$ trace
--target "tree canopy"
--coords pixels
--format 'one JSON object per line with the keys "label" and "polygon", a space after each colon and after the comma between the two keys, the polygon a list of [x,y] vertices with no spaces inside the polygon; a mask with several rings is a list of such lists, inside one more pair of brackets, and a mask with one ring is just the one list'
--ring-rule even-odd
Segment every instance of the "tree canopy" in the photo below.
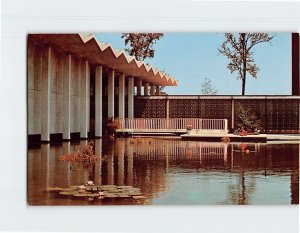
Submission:
{"label": "tree canopy", "polygon": [[163,38],[163,33],[122,33],[122,38],[125,38],[125,45],[129,44],[130,48],[125,49],[131,56],[135,56],[136,60],[143,61],[147,58],[152,58],[154,57],[155,49],[154,51],[153,46],[162,36]]}
{"label": "tree canopy", "polygon": [[257,66],[253,57],[253,48],[258,44],[266,42],[270,43],[274,36],[272,36],[267,33],[236,33],[238,34],[230,33],[225,33],[225,40],[222,44],[218,51],[222,54],[228,58],[229,62],[227,66],[231,73],[237,72],[237,79],[242,79],[242,95],[246,94],[245,93],[246,76],[248,72],[253,78],[257,78],[257,74],[260,68]]}

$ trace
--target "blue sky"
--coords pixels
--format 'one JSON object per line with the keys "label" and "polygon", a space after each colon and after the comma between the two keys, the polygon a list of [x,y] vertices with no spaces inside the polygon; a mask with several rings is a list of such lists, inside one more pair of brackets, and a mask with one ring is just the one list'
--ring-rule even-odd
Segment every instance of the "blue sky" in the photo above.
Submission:
{"label": "blue sky", "polygon": [[[236,80],[236,74],[231,74],[226,67],[228,62],[227,58],[219,54],[218,49],[224,40],[224,33],[165,33],[163,37],[154,45],[155,51],[155,57],[146,61],[154,67],[163,70],[181,82],[178,87],[166,87],[167,94],[201,94],[201,84],[205,78],[209,78],[220,95],[241,95],[241,80]],[[291,95],[291,33],[276,33],[271,45],[268,43],[263,43],[256,46],[254,50],[254,58],[260,70],[256,80],[248,74],[246,84],[246,94],[251,95],[270,94]],[[125,49],[124,41],[121,37],[121,33],[102,33],[96,35],[99,41],[110,43],[116,49]]]}

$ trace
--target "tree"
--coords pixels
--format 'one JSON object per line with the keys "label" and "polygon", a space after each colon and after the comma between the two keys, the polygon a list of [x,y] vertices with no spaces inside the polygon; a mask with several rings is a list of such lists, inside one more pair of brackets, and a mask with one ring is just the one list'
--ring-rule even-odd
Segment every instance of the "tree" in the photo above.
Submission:
{"label": "tree", "polygon": [[143,61],[147,58],[153,58],[155,50],[154,51],[153,46],[162,36],[163,38],[163,33],[122,33],[122,38],[125,38],[125,45],[130,44],[130,48],[125,49],[131,56],[135,56],[136,60]]}
{"label": "tree", "polygon": [[201,94],[204,95],[216,95],[218,92],[218,90],[213,87],[210,79],[206,78],[205,78],[204,82],[201,85]]}
{"label": "tree", "polygon": [[253,48],[258,44],[266,42],[270,43],[274,36],[271,36],[267,33],[239,33],[236,35],[232,33],[225,33],[225,40],[222,44],[218,51],[229,59],[229,62],[227,66],[231,73],[236,72],[238,73],[237,79],[242,79],[242,95],[245,95],[246,75],[248,72],[253,78],[257,78],[257,73],[259,70],[258,66],[255,63],[253,56]]}
{"label": "tree", "polygon": [[261,122],[260,121],[257,117],[250,109],[245,107],[241,104],[237,104],[236,109],[236,131],[238,131],[242,129],[244,129],[250,132],[253,131],[258,130],[260,127]]}

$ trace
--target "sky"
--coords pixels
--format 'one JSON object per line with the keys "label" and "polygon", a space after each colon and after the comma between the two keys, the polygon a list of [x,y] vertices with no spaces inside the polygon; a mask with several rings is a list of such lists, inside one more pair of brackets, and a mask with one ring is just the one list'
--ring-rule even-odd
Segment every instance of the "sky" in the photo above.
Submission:
{"label": "sky", "polygon": [[[201,85],[206,78],[210,79],[214,88],[218,90],[218,95],[241,95],[242,85],[241,80],[236,79],[237,74],[231,74],[227,67],[228,59],[224,56],[218,53],[218,49],[224,40],[224,33],[164,33],[164,37],[159,40],[154,46],[155,52],[154,58],[144,61],[154,67],[164,71],[179,81],[179,85],[174,87],[166,87],[165,90],[169,95],[197,95],[201,94]],[[291,33],[269,33],[275,35],[271,44],[267,43],[258,44],[253,51],[253,56],[259,69],[256,80],[248,74],[246,82],[246,95],[291,95]],[[125,49],[124,39],[121,38],[121,33],[101,33],[95,35],[100,42],[110,43],[114,49]]]}

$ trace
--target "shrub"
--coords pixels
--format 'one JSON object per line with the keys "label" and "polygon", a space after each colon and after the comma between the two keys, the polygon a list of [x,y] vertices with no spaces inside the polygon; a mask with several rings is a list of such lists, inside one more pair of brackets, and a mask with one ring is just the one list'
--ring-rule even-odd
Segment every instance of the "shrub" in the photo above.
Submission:
{"label": "shrub", "polygon": [[260,121],[252,111],[251,113],[251,109],[245,107],[240,104],[239,103],[236,107],[236,127],[235,132],[239,132],[243,129],[244,129],[249,132],[254,132],[258,130],[260,126]]}

